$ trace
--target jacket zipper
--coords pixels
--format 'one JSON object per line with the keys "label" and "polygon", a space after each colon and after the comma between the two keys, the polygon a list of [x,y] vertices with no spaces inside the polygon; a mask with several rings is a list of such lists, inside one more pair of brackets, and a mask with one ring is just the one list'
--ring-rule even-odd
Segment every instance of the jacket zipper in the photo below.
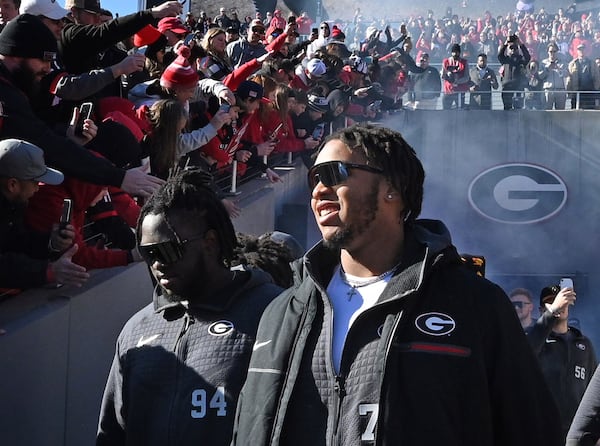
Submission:
{"label": "jacket zipper", "polygon": [[[190,327],[195,321],[194,317],[186,311],[184,316],[184,320],[183,325],[177,337],[176,342],[173,349],[176,356],[182,362],[184,362],[184,358],[182,344],[182,340],[186,334]],[[175,410],[173,408],[178,405],[176,399],[178,399],[178,391],[175,391],[173,397],[171,408],[171,416]],[[181,367],[177,365],[175,373],[175,380],[176,382],[175,389],[178,389],[179,383],[180,371]],[[171,422],[168,423],[169,429],[169,433],[167,438],[172,438],[171,426],[173,426]]]}
{"label": "jacket zipper", "polygon": [[[308,317],[308,305],[303,312],[300,322],[298,331],[294,340],[284,375],[284,379],[282,385],[282,395],[288,387],[288,383],[290,376],[290,371],[291,365],[296,355],[296,348],[298,344],[298,337],[301,336],[302,330],[306,322],[306,318]],[[281,422],[279,420],[282,416],[281,412],[282,410],[282,398],[280,398],[277,405],[272,429],[270,435],[270,440],[269,444],[279,444],[280,439],[275,437],[280,437],[280,433],[276,433],[275,427]]]}
{"label": "jacket zipper", "polygon": [[336,400],[333,408],[335,412],[334,413],[334,428],[332,434],[332,440],[330,445],[333,446],[339,443],[338,432],[339,428],[339,424],[341,416],[341,409],[342,403],[346,393],[345,388],[345,377],[341,374],[335,376],[334,389],[334,393]]}
{"label": "jacket zipper", "polygon": [[186,334],[191,325],[195,323],[195,318],[186,311],[184,318],[184,323],[182,328],[178,335],[174,348],[175,353],[178,358],[183,360],[183,357],[181,347],[181,342],[183,338]]}
{"label": "jacket zipper", "polygon": [[[340,363],[340,373],[334,375],[334,394],[336,398],[333,405],[334,415],[334,426],[332,439],[330,445],[333,446],[338,444],[338,436],[339,424],[341,417],[343,399],[346,395],[345,384],[346,377],[341,373],[345,347],[344,346]],[[380,389],[380,396],[384,388],[385,372],[387,360],[392,343],[393,336],[396,331],[403,314],[403,310],[401,310],[398,315],[395,321],[389,336],[384,353],[383,375],[382,382]],[[353,325],[357,323],[366,314],[374,310],[374,307],[370,307],[358,316]],[[380,404],[379,417],[378,415],[377,427],[381,418],[382,412]],[[330,332],[333,330],[333,319],[330,323]],[[375,433],[375,444],[377,444],[377,430]],[[350,327],[346,341],[348,340],[351,329]],[[382,306],[386,306],[389,302],[382,303]],[[333,358],[330,356],[332,367],[333,365]]]}
{"label": "jacket zipper", "polygon": [[380,438],[378,435],[379,426],[381,426],[381,420],[383,419],[385,404],[381,404],[382,398],[386,384],[386,376],[388,376],[387,369],[387,363],[393,340],[399,324],[402,319],[405,310],[401,310],[398,315],[394,323],[389,335],[384,353],[381,384],[379,392],[379,410],[376,428],[375,433],[375,445],[380,445]]}

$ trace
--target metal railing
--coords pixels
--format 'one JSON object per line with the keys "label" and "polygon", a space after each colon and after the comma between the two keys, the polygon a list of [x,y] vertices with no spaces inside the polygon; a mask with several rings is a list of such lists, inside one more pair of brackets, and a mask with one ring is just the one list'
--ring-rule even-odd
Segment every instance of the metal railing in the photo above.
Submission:
{"label": "metal railing", "polygon": [[[482,96],[487,95],[491,95],[491,110],[505,110],[502,94],[511,96],[518,99],[511,104],[511,108],[520,109],[546,111],[552,110],[545,108],[546,102],[546,90],[537,91],[525,90],[504,90],[500,89],[489,92],[480,92],[474,93],[468,92],[464,92],[464,102],[461,95],[457,92],[459,104],[452,109],[475,110],[482,110],[472,103],[472,95],[478,95]],[[600,90],[589,91],[547,90],[551,93],[564,93],[566,96],[565,108],[561,110],[600,110]],[[443,92],[425,91],[419,93],[432,95],[439,94],[439,98],[418,101],[415,108],[414,102],[411,98],[412,92],[405,93],[402,97],[403,105],[403,109],[408,110],[420,109],[421,110],[448,110],[443,108],[443,97],[445,96]]]}

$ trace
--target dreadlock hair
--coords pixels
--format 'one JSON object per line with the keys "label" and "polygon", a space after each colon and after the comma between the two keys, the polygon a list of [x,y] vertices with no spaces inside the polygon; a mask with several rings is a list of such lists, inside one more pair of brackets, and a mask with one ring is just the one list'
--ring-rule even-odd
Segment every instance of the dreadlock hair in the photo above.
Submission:
{"label": "dreadlock hair", "polygon": [[235,252],[235,256],[232,262],[232,266],[241,265],[245,267],[249,267],[258,268],[270,274],[274,282],[278,285],[284,288],[289,288],[293,283],[293,274],[290,264],[294,259],[290,250],[287,246],[268,237],[257,237],[252,235],[237,233],[238,246]]}
{"label": "dreadlock hair", "polygon": [[221,260],[224,266],[229,267],[234,256],[234,251],[237,245],[235,230],[228,214],[221,201],[210,186],[211,177],[209,173],[199,169],[184,169],[171,176],[148,200],[144,205],[141,210],[136,229],[136,237],[139,245],[141,238],[141,228],[143,220],[148,214],[163,215],[168,226],[171,227],[168,218],[173,211],[193,212],[206,226],[206,230],[215,230],[219,241]]}
{"label": "dreadlock hair", "polygon": [[423,197],[424,169],[413,148],[405,141],[400,133],[387,128],[370,125],[354,125],[348,128],[341,129],[329,136],[325,141],[339,140],[346,145],[351,153],[357,152],[362,154],[365,158],[367,165],[375,166],[383,169],[383,174],[388,182],[400,193],[405,206],[403,213],[400,217],[407,223],[413,222],[421,212],[422,201]]}

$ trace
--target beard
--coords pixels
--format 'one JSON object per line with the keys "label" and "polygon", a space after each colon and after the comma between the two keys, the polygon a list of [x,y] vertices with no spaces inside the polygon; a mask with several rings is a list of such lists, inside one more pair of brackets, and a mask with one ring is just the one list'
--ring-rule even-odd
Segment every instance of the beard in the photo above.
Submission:
{"label": "beard", "polygon": [[29,67],[26,62],[26,58],[20,61],[20,62],[18,67],[13,71],[13,79],[14,83],[19,89],[23,91],[30,100],[36,97],[40,91],[40,83],[38,77],[46,74],[42,72],[36,72]]}
{"label": "beard", "polygon": [[355,223],[346,225],[342,227],[337,231],[330,238],[323,241],[326,248],[339,250],[347,248],[350,243],[358,236],[365,232],[370,226],[376,217],[378,209],[378,197],[379,189],[377,181],[372,181],[370,189],[361,202],[356,203],[355,209],[359,209],[360,213],[359,217]]}

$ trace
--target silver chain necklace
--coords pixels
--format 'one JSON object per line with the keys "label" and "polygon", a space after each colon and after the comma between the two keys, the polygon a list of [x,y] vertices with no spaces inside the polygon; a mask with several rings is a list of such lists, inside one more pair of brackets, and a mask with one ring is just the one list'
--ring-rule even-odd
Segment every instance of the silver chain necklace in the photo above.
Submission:
{"label": "silver chain necklace", "polygon": [[394,273],[400,265],[400,262],[391,269],[377,276],[365,281],[354,281],[347,278],[346,274],[341,265],[340,264],[339,272],[341,280],[350,288],[347,292],[347,298],[350,302],[354,296],[357,292],[357,288],[359,288],[371,285],[386,279]]}

